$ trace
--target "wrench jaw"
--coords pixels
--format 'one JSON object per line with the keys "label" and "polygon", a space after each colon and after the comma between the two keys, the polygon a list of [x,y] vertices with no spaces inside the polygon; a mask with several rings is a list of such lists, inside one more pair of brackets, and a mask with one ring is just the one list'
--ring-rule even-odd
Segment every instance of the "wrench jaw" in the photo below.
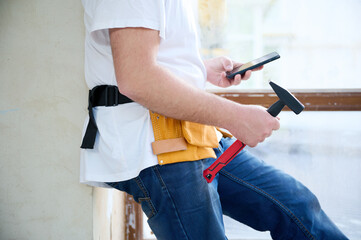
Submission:
{"label": "wrench jaw", "polygon": [[203,176],[209,184],[210,183],[213,181],[213,180],[215,176],[216,175],[212,175],[209,169],[207,169],[203,171]]}
{"label": "wrench jaw", "polygon": [[245,144],[238,140],[237,140],[226,150],[225,150],[223,154],[209,167],[203,171],[203,176],[206,180],[208,183],[212,182],[219,171],[224,167],[232,160],[236,157],[239,152],[246,146]]}

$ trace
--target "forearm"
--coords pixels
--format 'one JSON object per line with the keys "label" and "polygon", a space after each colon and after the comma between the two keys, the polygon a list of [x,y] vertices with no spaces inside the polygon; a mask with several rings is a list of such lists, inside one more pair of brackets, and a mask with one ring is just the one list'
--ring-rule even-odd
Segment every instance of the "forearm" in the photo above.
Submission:
{"label": "forearm", "polygon": [[[138,72],[134,72],[129,76],[117,76],[118,80],[118,85],[121,92],[140,104],[153,111],[172,118],[191,121],[211,125],[228,128],[233,115],[236,109],[241,111],[242,105],[230,101],[204,91],[186,83],[166,69],[158,65],[154,64],[145,68]],[[131,81],[126,80],[131,78]]]}

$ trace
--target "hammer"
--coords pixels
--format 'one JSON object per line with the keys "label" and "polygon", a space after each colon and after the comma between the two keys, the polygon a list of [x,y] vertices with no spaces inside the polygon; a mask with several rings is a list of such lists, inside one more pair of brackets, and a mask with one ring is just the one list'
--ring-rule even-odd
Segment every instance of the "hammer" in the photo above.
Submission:
{"label": "hammer", "polygon": [[[267,112],[274,117],[276,117],[286,105],[296,114],[298,114],[303,111],[304,105],[293,95],[289,91],[270,81],[269,83],[272,88],[278,97],[280,99],[267,109]],[[203,175],[208,183],[212,182],[217,173],[224,167],[246,146],[242,141],[236,140],[212,165],[203,171]]]}

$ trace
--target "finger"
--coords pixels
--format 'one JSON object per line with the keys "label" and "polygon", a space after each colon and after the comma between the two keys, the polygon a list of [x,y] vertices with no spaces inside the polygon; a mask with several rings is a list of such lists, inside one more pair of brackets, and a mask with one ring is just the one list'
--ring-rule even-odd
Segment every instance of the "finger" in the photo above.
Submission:
{"label": "finger", "polygon": [[226,78],[227,75],[226,72],[222,72],[221,74],[221,78]]}
{"label": "finger", "polygon": [[274,130],[278,130],[280,127],[280,123],[278,119],[277,118],[273,118],[275,119],[274,124],[272,129]]}
{"label": "finger", "polygon": [[227,87],[231,85],[232,85],[232,81],[233,81],[232,79],[228,79],[226,76],[226,72],[222,72],[221,75],[221,77],[219,81],[219,86],[222,87]]}
{"label": "finger", "polygon": [[253,71],[257,71],[262,70],[264,66],[263,65],[259,67],[252,70]]}
{"label": "finger", "polygon": [[226,72],[232,71],[234,67],[233,68],[233,63],[231,59],[227,57],[222,57],[221,60],[223,67]]}
{"label": "finger", "polygon": [[233,63],[233,68],[238,68],[242,66],[243,64],[243,63],[232,61]]}
{"label": "finger", "polygon": [[242,79],[240,74],[237,74],[234,78],[232,85],[239,85],[240,84]]}
{"label": "finger", "polygon": [[250,77],[252,72],[253,71],[250,70],[246,71],[246,72],[242,78],[242,80],[248,80]]}

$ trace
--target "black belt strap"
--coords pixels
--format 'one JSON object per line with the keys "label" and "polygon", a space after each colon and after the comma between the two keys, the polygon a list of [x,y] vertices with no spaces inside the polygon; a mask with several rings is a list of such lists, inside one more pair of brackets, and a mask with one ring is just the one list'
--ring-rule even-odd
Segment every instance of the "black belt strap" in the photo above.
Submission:
{"label": "black belt strap", "polygon": [[120,93],[117,86],[105,85],[101,85],[95,87],[89,91],[88,106],[89,116],[89,120],[85,134],[82,143],[81,148],[86,149],[93,149],[97,132],[98,130],[93,113],[93,107],[100,106],[104,106],[108,107],[111,106],[115,106],[119,104],[123,104],[133,102],[132,100],[125,96]]}

